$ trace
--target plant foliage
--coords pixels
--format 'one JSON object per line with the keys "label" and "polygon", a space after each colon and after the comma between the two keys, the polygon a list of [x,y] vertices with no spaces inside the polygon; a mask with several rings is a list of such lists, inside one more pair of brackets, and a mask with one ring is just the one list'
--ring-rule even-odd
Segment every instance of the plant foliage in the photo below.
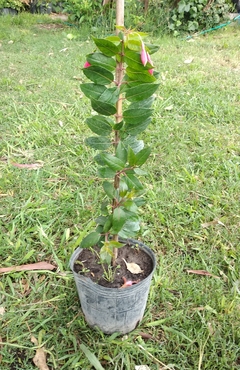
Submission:
{"label": "plant foliage", "polygon": [[193,1],[180,0],[177,5],[172,11],[170,15],[169,28],[176,35],[183,31],[192,32],[196,32],[202,29],[207,28],[213,27],[219,24],[223,20],[225,20],[228,14],[229,10],[229,4],[224,0],[216,0],[212,1],[206,0],[191,0]]}
{"label": "plant foliage", "polygon": [[143,173],[140,168],[147,160],[151,152],[150,147],[145,147],[143,141],[136,137],[147,128],[150,123],[153,111],[151,107],[154,100],[154,95],[159,85],[156,81],[158,74],[154,70],[150,55],[159,49],[155,45],[144,44],[143,39],[145,34],[127,30],[121,27],[118,35],[104,38],[93,38],[97,51],[87,55],[83,72],[90,82],[81,84],[82,92],[90,99],[91,105],[97,115],[87,118],[86,123],[94,135],[86,139],[86,144],[99,152],[95,159],[98,165],[98,176],[103,179],[103,188],[105,195],[101,208],[102,212],[96,221],[97,225],[96,231],[90,233],[82,240],[81,247],[85,248],[93,246],[97,243],[101,245],[101,259],[110,263],[116,249],[122,245],[118,241],[118,237],[126,238],[134,237],[140,228],[140,222],[138,210],[143,203],[142,196],[145,189],[138,175]]}

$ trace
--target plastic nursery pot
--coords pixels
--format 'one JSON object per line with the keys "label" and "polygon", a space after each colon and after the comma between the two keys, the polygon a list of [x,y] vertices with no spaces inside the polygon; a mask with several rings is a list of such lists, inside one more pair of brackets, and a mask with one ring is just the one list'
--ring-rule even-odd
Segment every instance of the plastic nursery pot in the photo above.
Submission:
{"label": "plastic nursery pot", "polygon": [[5,15],[17,15],[18,13],[19,12],[15,9],[9,8],[3,8],[0,10],[0,14]]}
{"label": "plastic nursery pot", "polygon": [[125,334],[135,329],[138,323],[142,320],[147,302],[151,281],[156,265],[156,259],[154,254],[149,248],[139,241],[128,239],[128,243],[135,244],[152,258],[153,269],[150,275],[139,283],[123,289],[115,288],[106,288],[95,283],[90,279],[78,274],[74,270],[74,263],[83,249],[77,248],[72,255],[70,261],[70,267],[73,273],[83,313],[88,324],[92,327],[96,326],[106,334],[110,334],[117,332]]}

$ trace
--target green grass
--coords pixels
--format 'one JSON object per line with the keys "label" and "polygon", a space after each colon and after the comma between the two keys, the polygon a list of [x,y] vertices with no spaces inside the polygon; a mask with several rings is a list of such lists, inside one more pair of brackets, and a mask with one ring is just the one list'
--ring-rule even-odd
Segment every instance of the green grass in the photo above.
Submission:
{"label": "green grass", "polygon": [[[95,165],[92,159],[93,151],[85,146],[84,139],[90,134],[83,121],[91,112],[89,102],[82,94],[79,86],[83,76],[81,71],[86,55],[93,47],[86,31],[56,23],[50,28],[48,17],[36,17],[24,14],[16,18],[1,17],[0,30],[0,94],[1,98],[0,125],[0,254],[2,267],[46,260],[58,265],[57,272],[16,272],[0,276],[0,370],[36,369],[32,362],[36,350],[31,340],[32,335],[47,349],[49,369],[94,369],[79,345],[85,344],[106,370],[134,370],[136,365],[146,364],[152,370],[171,368],[185,370],[240,370],[240,264],[239,260],[240,244],[240,167],[240,110],[239,25],[234,25],[190,42],[164,37],[153,41],[161,45],[159,52],[153,57],[159,73],[161,85],[157,95],[153,122],[145,135],[145,140],[153,147],[151,159],[148,163],[147,194],[148,203],[143,210],[142,239],[155,250],[158,260],[158,265],[151,289],[146,313],[139,328],[123,337],[105,335],[88,327],[81,312],[73,280],[68,267],[70,255],[76,246],[76,240],[96,216],[102,191],[95,176]],[[36,170],[18,169],[12,163],[42,163],[42,167]],[[206,270],[219,278],[187,274],[188,269]],[[139,332],[150,333],[153,339],[143,340]],[[69,33],[76,37],[72,40],[66,38]],[[190,65],[183,62],[192,58]]]}

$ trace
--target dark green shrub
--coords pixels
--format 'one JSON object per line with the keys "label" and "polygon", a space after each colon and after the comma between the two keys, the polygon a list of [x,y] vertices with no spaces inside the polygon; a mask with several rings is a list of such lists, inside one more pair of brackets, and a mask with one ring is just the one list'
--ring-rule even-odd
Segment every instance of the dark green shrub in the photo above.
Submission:
{"label": "dark green shrub", "polygon": [[217,25],[223,21],[227,19],[228,13],[230,7],[228,1],[222,0],[216,0],[212,1],[206,0],[195,0],[189,1],[185,0],[181,0],[174,9],[172,9],[169,22],[169,29],[176,35],[183,31],[188,32],[196,32],[202,29],[213,27]]}

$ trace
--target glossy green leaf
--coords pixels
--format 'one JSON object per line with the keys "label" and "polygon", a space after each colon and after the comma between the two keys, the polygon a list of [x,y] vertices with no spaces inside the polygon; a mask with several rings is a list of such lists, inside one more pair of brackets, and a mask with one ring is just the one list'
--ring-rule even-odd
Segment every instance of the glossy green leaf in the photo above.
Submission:
{"label": "glossy green leaf", "polygon": [[151,148],[149,147],[143,149],[138,153],[136,155],[136,160],[135,164],[139,166],[143,165],[147,160],[151,152]]}
{"label": "glossy green leaf", "polygon": [[152,96],[151,97],[145,100],[134,102],[132,102],[128,108],[131,109],[137,109],[137,110],[141,108],[151,108],[152,105],[155,99],[155,98],[156,97]]}
{"label": "glossy green leaf", "polygon": [[119,231],[119,236],[123,238],[130,238],[135,236],[136,234],[140,229],[140,222],[138,221],[127,221],[124,225],[124,226],[120,232]]}
{"label": "glossy green leaf", "polygon": [[90,99],[98,99],[104,92],[107,88],[103,85],[99,85],[94,83],[84,83],[80,85],[80,87],[82,91],[85,95],[87,97]]}
{"label": "glossy green leaf", "polygon": [[129,135],[136,136],[140,133],[144,131],[148,126],[151,122],[151,117],[150,117],[142,123],[137,125],[125,125],[125,130]]}
{"label": "glossy green leaf", "polygon": [[101,85],[107,85],[111,83],[114,79],[114,75],[108,70],[100,66],[91,66],[87,68],[83,68],[83,72],[87,78],[94,82],[95,83]]}
{"label": "glossy green leaf", "polygon": [[143,186],[136,176],[134,176],[134,175],[127,172],[126,171],[126,175],[125,179],[127,186],[128,184],[129,189],[133,189],[131,188],[138,190],[142,190],[143,188]]}
{"label": "glossy green leaf", "polygon": [[144,83],[146,84],[141,84],[137,86],[131,87],[126,90],[126,92],[125,96],[128,101],[133,102],[145,100],[152,96],[153,95],[157,89],[159,85],[160,84]]}
{"label": "glossy green leaf", "polygon": [[99,168],[98,169],[98,174],[100,178],[113,178],[115,174],[115,171],[114,171],[108,167],[101,167]]}
{"label": "glossy green leaf", "polygon": [[113,257],[113,248],[109,247],[109,245],[105,242],[101,249],[100,250],[100,258],[102,263],[108,263],[106,264],[110,265],[112,257]]}
{"label": "glossy green leaf", "polygon": [[112,127],[109,122],[109,120],[105,117],[98,115],[97,116],[93,116],[89,118],[86,119],[86,122],[88,126],[92,131],[98,135],[103,136],[108,136],[112,131]]}
{"label": "glossy green leaf", "polygon": [[120,159],[121,160],[126,164],[127,160],[127,151],[121,140],[118,144],[118,145],[116,149],[116,154],[115,152],[116,157]]}
{"label": "glossy green leaf", "polygon": [[112,183],[108,182],[109,181],[104,181],[103,184],[103,188],[105,192],[110,199],[113,199],[115,196],[115,189]]}
{"label": "glossy green leaf", "polygon": [[129,145],[128,150],[128,162],[130,166],[135,166],[137,157],[136,156],[136,155],[131,147]]}
{"label": "glossy green leaf", "polygon": [[137,140],[136,137],[132,136],[127,136],[123,141],[123,142],[125,146],[126,147],[130,146],[136,155],[136,153],[137,153],[144,148],[144,144],[143,140]]}
{"label": "glossy green leaf", "polygon": [[116,106],[112,104],[106,103],[108,102],[103,102],[99,100],[91,99],[91,105],[94,110],[98,113],[103,115],[108,116],[112,115],[116,113]]}
{"label": "glossy green leaf", "polygon": [[148,51],[150,55],[156,53],[159,49],[160,47],[157,45],[152,44],[148,43],[145,43],[146,50]]}
{"label": "glossy green leaf", "polygon": [[107,218],[106,217],[101,215],[102,216],[97,217],[96,221],[95,219],[96,224],[103,226],[105,223]]}
{"label": "glossy green leaf", "polygon": [[113,34],[112,36],[108,36],[104,39],[107,40],[108,40],[114,43],[118,44],[122,41],[121,40],[119,36],[114,36]]}
{"label": "glossy green leaf", "polygon": [[127,50],[126,49],[124,56],[124,60],[127,65],[132,69],[140,72],[144,72],[144,70],[149,71],[147,70],[152,69],[152,65],[149,63],[147,63],[145,67],[141,62],[141,58],[140,53],[136,53],[135,51]]}
{"label": "glossy green leaf", "polygon": [[96,232],[92,232],[86,236],[82,241],[80,244],[80,248],[88,248],[96,245],[98,242],[101,236],[99,233]]}
{"label": "glossy green leaf", "polygon": [[122,198],[123,197],[127,194],[128,190],[128,187],[126,183],[123,178],[120,179],[119,190],[119,194]]}
{"label": "glossy green leaf", "polygon": [[109,148],[112,144],[109,138],[105,137],[98,136],[94,137],[96,136],[92,137],[90,137],[85,139],[86,144],[92,148],[99,150],[105,150]]}
{"label": "glossy green leaf", "polygon": [[127,199],[123,204],[124,208],[125,208],[130,211],[134,213],[137,213],[138,212],[138,208],[135,202],[131,199]]}
{"label": "glossy green leaf", "polygon": [[96,45],[101,52],[105,55],[110,57],[115,55],[118,54],[119,50],[119,47],[114,44],[113,42],[106,39],[98,39],[93,37],[93,40]]}
{"label": "glossy green leaf", "polygon": [[113,212],[112,228],[111,230],[114,235],[120,231],[127,220],[127,216],[125,212],[124,212],[122,208],[118,207],[119,208],[115,208]]}
{"label": "glossy green leaf", "polygon": [[108,216],[110,217],[107,217],[106,221],[103,227],[103,232],[106,233],[111,229],[112,225],[112,215]]}
{"label": "glossy green leaf", "polygon": [[151,83],[156,81],[156,79],[154,75],[152,75],[147,71],[136,71],[130,68],[126,68],[126,73],[130,80],[134,81],[138,81],[146,83]]}
{"label": "glossy green leaf", "polygon": [[105,102],[110,103],[115,105],[119,97],[120,93],[120,89],[118,87],[115,87],[111,88],[106,88],[104,92],[99,96],[99,100],[102,100],[100,101]]}
{"label": "glossy green leaf", "polygon": [[125,169],[125,163],[120,159],[112,155],[107,153],[103,153],[102,156],[103,159],[107,166],[111,169],[115,171],[121,171],[124,167]]}
{"label": "glossy green leaf", "polygon": [[88,55],[87,56],[87,61],[92,65],[97,65],[102,67],[111,71],[115,70],[116,65],[116,61],[112,58],[105,55],[101,53],[93,53]]}
{"label": "glossy green leaf", "polygon": [[148,119],[152,115],[153,111],[152,109],[148,109],[142,108],[144,109],[138,109],[137,111],[134,109],[128,109],[123,112],[123,114],[124,120],[126,124],[135,125],[139,125]]}

